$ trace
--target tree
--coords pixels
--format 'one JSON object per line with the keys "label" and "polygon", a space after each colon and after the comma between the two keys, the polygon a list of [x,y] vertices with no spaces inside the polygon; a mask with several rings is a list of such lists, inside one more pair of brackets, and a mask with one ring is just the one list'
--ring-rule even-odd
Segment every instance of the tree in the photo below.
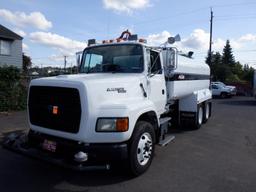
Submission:
{"label": "tree", "polygon": [[239,79],[241,80],[243,77],[243,65],[238,61],[236,62],[235,63],[235,64],[233,68],[233,73],[238,76]]}
{"label": "tree", "polygon": [[227,72],[226,68],[227,67],[222,64],[222,57],[220,53],[219,52],[215,52],[217,53],[213,54],[212,58],[213,58],[212,64],[212,68],[213,80],[216,81],[225,81],[225,77],[227,76],[226,72]]}
{"label": "tree", "polygon": [[210,53],[208,50],[208,54],[206,58],[205,63],[209,65],[211,69],[212,62],[212,58],[213,52]]}
{"label": "tree", "polygon": [[30,68],[32,64],[31,59],[28,55],[27,57],[23,52],[23,63],[22,67],[23,69],[23,73],[27,74],[25,73],[27,73],[29,68]]}
{"label": "tree", "polygon": [[223,65],[224,65],[228,66],[231,71],[232,73],[233,71],[233,69],[235,65],[235,59],[233,55],[232,50],[230,43],[229,39],[228,41],[227,39],[226,44],[223,49],[222,60]]}
{"label": "tree", "polygon": [[253,71],[254,71],[252,67],[250,67],[246,64],[243,66],[239,61],[235,61],[235,58],[232,52],[232,50],[229,39],[228,41],[227,39],[225,47],[224,45],[223,52],[222,56],[219,52],[213,53],[213,51],[210,55],[209,51],[205,61],[210,67],[211,71],[211,76],[213,81],[221,81],[226,83],[243,82],[243,81],[252,82],[253,76]]}
{"label": "tree", "polygon": [[248,66],[250,65],[246,64],[245,63],[243,70],[243,79],[246,81],[250,82],[252,86],[253,82],[254,70],[254,68]]}

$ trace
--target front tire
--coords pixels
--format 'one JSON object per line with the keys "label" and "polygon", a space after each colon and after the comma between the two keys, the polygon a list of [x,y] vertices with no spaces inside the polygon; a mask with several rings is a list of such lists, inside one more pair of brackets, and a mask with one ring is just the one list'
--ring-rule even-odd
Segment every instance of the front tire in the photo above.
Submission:
{"label": "front tire", "polygon": [[151,164],[153,157],[155,146],[154,147],[155,139],[155,134],[153,126],[149,123],[144,121],[140,121],[136,123],[135,129],[130,143],[129,160],[129,168],[132,174],[136,176],[137,176],[143,173],[148,169]]}
{"label": "front tire", "polygon": [[228,96],[226,92],[222,92],[220,95],[221,98],[224,99],[228,97],[226,96]]}

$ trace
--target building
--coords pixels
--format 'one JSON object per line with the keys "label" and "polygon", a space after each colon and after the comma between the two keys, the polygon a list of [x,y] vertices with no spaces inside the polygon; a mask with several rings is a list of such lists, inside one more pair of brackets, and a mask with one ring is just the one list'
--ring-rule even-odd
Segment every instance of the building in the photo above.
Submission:
{"label": "building", "polygon": [[8,65],[8,66],[12,65],[18,67],[18,68],[22,68],[22,41],[23,37],[22,37],[10,30],[0,24],[0,67],[4,65]]}

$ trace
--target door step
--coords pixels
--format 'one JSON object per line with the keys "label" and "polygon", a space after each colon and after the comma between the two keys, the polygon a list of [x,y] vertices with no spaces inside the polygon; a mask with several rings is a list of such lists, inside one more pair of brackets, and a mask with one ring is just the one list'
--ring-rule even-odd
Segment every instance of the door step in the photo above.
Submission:
{"label": "door step", "polygon": [[175,139],[175,136],[170,134],[165,134],[165,138],[163,140],[159,141],[158,145],[160,145],[162,147],[166,146],[166,145]]}

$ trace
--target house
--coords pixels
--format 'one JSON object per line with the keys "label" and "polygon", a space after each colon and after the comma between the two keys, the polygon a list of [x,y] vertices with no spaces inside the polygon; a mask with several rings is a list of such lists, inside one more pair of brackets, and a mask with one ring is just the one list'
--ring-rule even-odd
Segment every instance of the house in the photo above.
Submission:
{"label": "house", "polygon": [[11,65],[15,66],[19,68],[22,68],[22,41],[23,37],[22,37],[10,30],[0,24],[0,67],[4,65]]}

